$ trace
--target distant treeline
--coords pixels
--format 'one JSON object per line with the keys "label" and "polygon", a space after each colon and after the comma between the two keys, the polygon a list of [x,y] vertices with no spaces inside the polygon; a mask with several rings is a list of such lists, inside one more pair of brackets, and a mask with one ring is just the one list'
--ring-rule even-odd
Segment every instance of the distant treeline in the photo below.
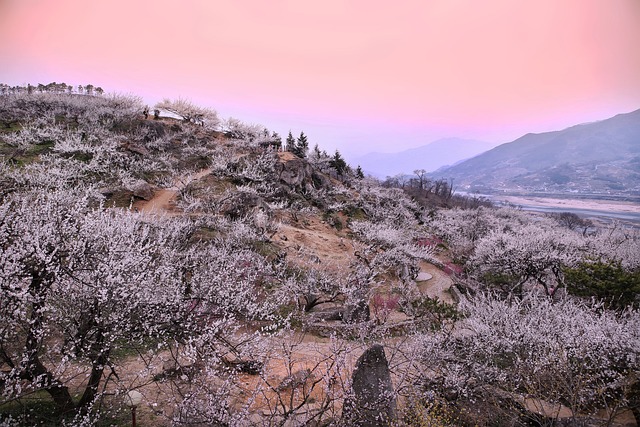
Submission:
{"label": "distant treeline", "polygon": [[4,95],[11,93],[32,93],[36,92],[45,93],[45,92],[52,93],[60,93],[96,95],[101,95],[105,92],[101,87],[90,84],[73,86],[65,83],[52,82],[47,84],[42,84],[40,83],[36,85],[28,84],[24,86],[17,85],[13,86],[6,84],[0,82],[0,94]]}

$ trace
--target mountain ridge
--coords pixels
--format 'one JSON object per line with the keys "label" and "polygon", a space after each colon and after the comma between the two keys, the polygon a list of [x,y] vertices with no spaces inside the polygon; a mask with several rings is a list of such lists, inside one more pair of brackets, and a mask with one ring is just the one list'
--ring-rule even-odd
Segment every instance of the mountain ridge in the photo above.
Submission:
{"label": "mountain ridge", "polygon": [[466,190],[483,191],[520,191],[541,192],[554,191],[588,193],[627,192],[634,193],[640,191],[640,110],[624,113],[599,121],[575,125],[562,130],[540,133],[528,133],[515,140],[498,146],[473,158],[432,174],[454,180]]}

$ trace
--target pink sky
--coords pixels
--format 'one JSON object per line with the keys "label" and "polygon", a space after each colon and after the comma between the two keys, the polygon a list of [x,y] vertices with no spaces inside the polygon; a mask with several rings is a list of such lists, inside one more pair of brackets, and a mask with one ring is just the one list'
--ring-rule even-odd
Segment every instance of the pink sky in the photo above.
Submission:
{"label": "pink sky", "polygon": [[134,93],[152,104],[162,98],[187,98],[200,105],[215,108],[221,116],[259,123],[281,133],[306,131],[311,141],[330,151],[337,148],[347,155],[376,151],[396,151],[425,144],[441,137],[469,137],[502,144],[529,132],[540,132],[605,118],[640,108],[640,0],[415,0],[388,2],[349,0],[189,0],[185,1],[0,0],[0,82],[11,84],[65,82],[73,85],[91,83],[110,92]]}

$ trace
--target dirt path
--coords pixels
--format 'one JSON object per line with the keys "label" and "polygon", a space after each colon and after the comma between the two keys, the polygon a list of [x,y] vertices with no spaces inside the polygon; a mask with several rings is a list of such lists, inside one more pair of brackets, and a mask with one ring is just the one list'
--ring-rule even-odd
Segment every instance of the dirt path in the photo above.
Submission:
{"label": "dirt path", "polygon": [[[262,376],[240,375],[234,389],[238,394],[231,399],[231,406],[242,407],[252,400],[251,409],[258,415],[271,413],[280,399],[296,404],[306,392],[312,402],[309,406],[315,409],[324,401],[334,384],[338,387],[347,384],[357,359],[366,348],[354,342],[344,342],[338,350],[332,340],[310,333],[296,333],[287,339],[277,338],[270,343],[269,358]],[[287,252],[287,259],[305,263],[310,262],[318,264],[318,268],[333,271],[346,270],[353,259],[355,250],[347,229],[337,230],[317,215],[297,215],[296,221],[283,221],[273,239],[276,244]],[[202,178],[209,174],[211,170],[205,169],[196,174],[179,177],[172,187],[158,190],[150,201],[138,201],[135,205],[142,213],[155,214],[174,211],[176,195],[189,183]],[[415,283],[422,293],[448,303],[454,303],[448,290],[453,283],[448,275],[430,263],[423,261],[420,265],[420,271],[429,274],[432,278]],[[149,403],[145,409],[141,408],[141,417],[149,423],[162,423],[166,421],[153,416],[154,409],[159,408],[172,391],[169,384],[152,383],[140,389]],[[406,321],[408,316],[395,310],[385,319],[391,323]],[[127,371],[145,372],[139,360],[133,359]],[[339,367],[331,364],[334,356],[340,359]],[[341,410],[341,405],[338,401],[333,408],[338,414]],[[299,384],[288,386],[286,382],[299,380]],[[397,364],[400,356],[396,355],[392,363]],[[336,351],[345,352],[339,357],[335,356]],[[393,355],[394,342],[388,350]],[[394,382],[402,381],[394,376]],[[319,380],[316,386],[310,386]]]}
{"label": "dirt path", "polygon": [[309,215],[300,219],[301,224],[281,224],[274,240],[281,247],[287,252],[288,259],[298,259],[319,264],[324,269],[332,271],[345,270],[353,260],[354,254],[354,249],[351,239],[347,237],[345,230],[339,231],[327,224],[317,217]]}
{"label": "dirt path", "polygon": [[172,211],[175,203],[175,199],[179,191],[186,187],[190,182],[198,180],[206,176],[211,173],[211,169],[206,168],[193,175],[185,175],[177,178],[172,187],[157,191],[149,201],[142,200],[135,202],[133,207],[146,214],[160,214],[160,213]]}
{"label": "dirt path", "polygon": [[455,302],[449,290],[453,284],[452,279],[445,273],[437,267],[423,260],[420,264],[421,271],[429,274],[433,277],[425,281],[417,282],[419,288],[422,293],[432,298],[437,297],[442,301],[451,304]]}

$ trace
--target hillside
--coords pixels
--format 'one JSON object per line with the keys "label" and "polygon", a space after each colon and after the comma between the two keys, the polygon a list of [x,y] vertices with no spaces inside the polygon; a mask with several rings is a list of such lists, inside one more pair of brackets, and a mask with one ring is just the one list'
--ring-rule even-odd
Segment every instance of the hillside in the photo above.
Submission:
{"label": "hillside", "polygon": [[[56,372],[93,372],[89,382],[74,382],[49,392],[57,408],[48,414],[56,419],[58,411],[90,407],[98,393],[93,380],[121,393],[134,388],[160,407],[141,411],[148,425],[193,424],[202,413],[210,426],[222,410],[229,421],[238,413],[250,418],[249,426],[277,423],[292,417],[302,426],[305,420],[340,419],[345,390],[329,394],[329,385],[347,380],[364,345],[344,338],[358,332],[362,324],[374,326],[379,341],[394,328],[400,331],[422,323],[400,310],[395,289],[404,288],[412,300],[427,296],[451,302],[449,275],[438,268],[448,259],[415,242],[427,233],[418,221],[420,208],[397,189],[382,189],[373,181],[357,179],[352,172],[334,168],[330,157],[313,153],[305,158],[281,150],[280,141],[263,126],[219,119],[215,112],[182,102],[164,102],[161,107],[184,119],[153,117],[137,97],[17,92],[0,97],[0,251],[2,291],[0,348],[0,392],[0,424],[22,394],[10,395],[6,385],[16,381],[16,390],[38,389],[35,371],[41,356],[35,354],[20,378],[12,376],[22,347],[10,341],[30,346],[29,335],[19,333],[30,323],[52,341],[45,366],[55,366]],[[40,296],[51,309],[32,322],[29,301],[4,299],[17,286]],[[119,382],[103,380],[104,356],[118,372]],[[140,359],[149,339],[160,349]],[[42,288],[22,278],[48,276]],[[118,409],[120,400],[102,396],[100,401]],[[294,399],[283,414],[278,405],[281,398]],[[279,386],[308,372],[300,385]],[[228,399],[204,402],[217,393],[228,394]],[[340,350],[327,337],[341,337]],[[72,392],[88,396],[73,402]],[[35,243],[35,255],[24,256]],[[228,422],[248,425],[245,418]],[[198,402],[194,408],[186,393]]]}
{"label": "hillside", "polygon": [[445,182],[430,182],[423,177],[411,188],[362,177],[320,150],[283,151],[279,138],[263,126],[221,119],[216,112],[179,100],[160,104],[179,119],[156,116],[135,96],[49,92],[32,93],[26,88],[14,88],[0,97],[0,426],[67,425],[79,426],[130,425],[133,412],[143,426],[312,426],[316,427],[457,425],[462,426],[588,425],[635,426],[640,418],[640,313],[635,309],[640,293],[640,232],[622,227],[603,228],[573,215],[546,216],[495,207],[475,199],[453,198]]}
{"label": "hillside", "polygon": [[485,192],[529,192],[572,193],[598,195],[618,194],[623,195],[640,195],[640,110],[600,121],[573,126],[564,130],[537,134],[528,134],[512,142],[501,145],[480,155],[437,173],[438,177],[453,178],[461,190]]}
{"label": "hillside", "polygon": [[382,178],[403,173],[410,173],[415,170],[422,169],[430,172],[446,166],[452,165],[486,151],[496,145],[487,142],[456,138],[444,138],[423,146],[395,153],[371,153],[350,159],[352,163],[360,165],[365,172],[377,177]]}

